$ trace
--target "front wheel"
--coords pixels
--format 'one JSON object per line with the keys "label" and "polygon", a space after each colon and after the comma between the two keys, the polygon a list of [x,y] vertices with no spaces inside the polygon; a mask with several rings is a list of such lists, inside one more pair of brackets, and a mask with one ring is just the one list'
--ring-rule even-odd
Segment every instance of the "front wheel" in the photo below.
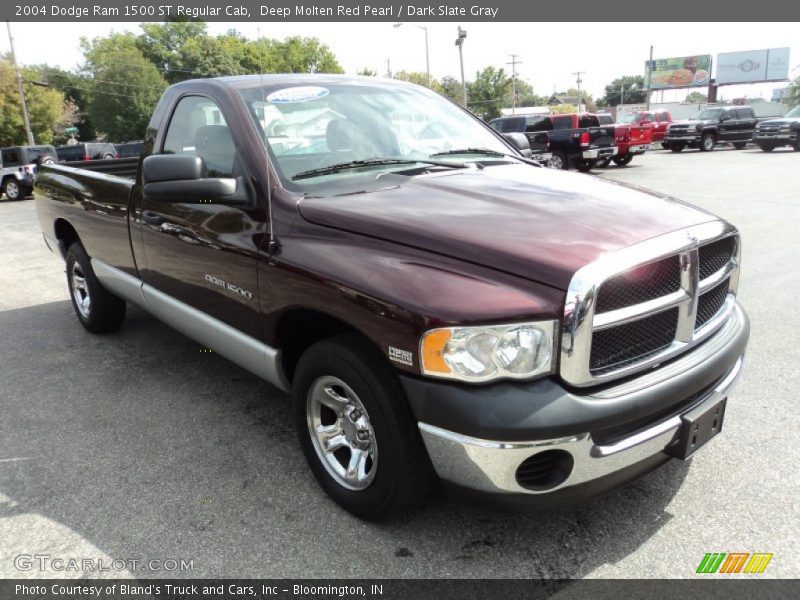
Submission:
{"label": "front wheel", "polygon": [[771,144],[763,143],[759,143],[758,145],[761,150],[765,152],[772,152],[775,148],[776,146]]}
{"label": "front wheel", "polygon": [[734,143],[733,144],[734,148],[740,150],[745,148],[747,144],[747,142],[736,142]]}
{"label": "front wheel", "polygon": [[711,133],[704,133],[701,139],[700,149],[702,152],[706,152],[713,151],[715,146],[716,142],[715,136]]}
{"label": "front wheel", "polygon": [[293,407],[295,426],[304,455],[317,480],[330,497],[344,509],[365,520],[383,520],[403,514],[426,503],[436,489],[437,480],[401,385],[393,369],[371,344],[356,334],[347,334],[316,343],[303,354],[296,368],[293,385]]}
{"label": "front wheel", "polygon": [[620,156],[614,156],[613,159],[614,163],[620,166],[624,166],[629,164],[632,160],[633,156],[630,152]]}
{"label": "front wheel", "polygon": [[676,142],[672,143],[671,143],[667,146],[669,150],[670,150],[675,153],[680,153],[685,147],[685,143],[681,143]]}
{"label": "front wheel", "polygon": [[796,137],[792,147],[796,151],[800,151],[800,130],[796,135]]}
{"label": "front wheel", "polygon": [[126,302],[102,287],[94,272],[89,258],[82,246],[78,243],[73,243],[67,251],[66,262],[67,282],[74,310],[81,324],[88,330],[94,333],[105,333],[117,330],[124,321],[126,313]]}

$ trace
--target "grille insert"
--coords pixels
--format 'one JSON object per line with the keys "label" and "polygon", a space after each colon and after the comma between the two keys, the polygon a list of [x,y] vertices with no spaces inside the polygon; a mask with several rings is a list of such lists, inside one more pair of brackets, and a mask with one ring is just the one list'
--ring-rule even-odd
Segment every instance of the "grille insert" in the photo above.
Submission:
{"label": "grille insert", "polygon": [[735,238],[731,236],[700,247],[698,251],[699,255],[699,275],[701,280],[705,279],[725,267],[733,256],[735,251]]}
{"label": "grille insert", "polygon": [[679,308],[673,308],[632,322],[602,330],[593,332],[590,360],[590,370],[593,375],[598,375],[645,359],[669,346],[674,340],[677,327]]}
{"label": "grille insert", "polygon": [[722,308],[727,297],[729,286],[729,280],[727,279],[714,287],[707,291],[699,297],[698,304],[697,317],[695,323],[695,329],[698,329],[714,317]]}
{"label": "grille insert", "polygon": [[602,284],[597,295],[596,313],[602,313],[634,305],[667,295],[680,289],[680,265],[678,256],[672,256],[661,260],[639,266],[614,277]]}

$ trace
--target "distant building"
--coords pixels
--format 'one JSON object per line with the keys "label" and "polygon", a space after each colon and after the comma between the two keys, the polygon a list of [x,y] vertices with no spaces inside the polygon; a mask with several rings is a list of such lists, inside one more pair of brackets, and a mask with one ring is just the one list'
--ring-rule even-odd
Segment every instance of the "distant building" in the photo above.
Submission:
{"label": "distant building", "polygon": [[579,97],[565,94],[553,94],[550,98],[548,102],[549,105],[559,105],[563,104],[574,105],[576,106],[582,103]]}

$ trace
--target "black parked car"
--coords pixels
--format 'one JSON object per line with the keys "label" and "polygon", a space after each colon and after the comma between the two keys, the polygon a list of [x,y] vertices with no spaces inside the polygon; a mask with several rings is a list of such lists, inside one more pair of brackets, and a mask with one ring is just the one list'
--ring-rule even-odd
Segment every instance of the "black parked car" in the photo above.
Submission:
{"label": "black parked car", "polygon": [[60,162],[99,160],[106,160],[118,158],[116,149],[113,144],[102,142],[88,142],[59,146],[55,149]]}
{"label": "black parked car", "polygon": [[122,158],[139,157],[143,143],[142,139],[137,141],[130,141],[114,145],[118,158]]}
{"label": "black parked car", "polygon": [[674,152],[681,152],[685,147],[698,148],[702,151],[712,151],[718,142],[731,142],[736,149],[743,149],[753,138],[757,124],[764,119],[758,119],[755,115],[752,108],[747,106],[706,107],[687,121],[676,122],[668,126],[663,145]]}
{"label": "black parked car", "polygon": [[754,137],[754,141],[764,152],[769,152],[780,146],[792,146],[796,151],[800,151],[800,106],[797,106],[786,113],[783,117],[761,121],[758,125]]}

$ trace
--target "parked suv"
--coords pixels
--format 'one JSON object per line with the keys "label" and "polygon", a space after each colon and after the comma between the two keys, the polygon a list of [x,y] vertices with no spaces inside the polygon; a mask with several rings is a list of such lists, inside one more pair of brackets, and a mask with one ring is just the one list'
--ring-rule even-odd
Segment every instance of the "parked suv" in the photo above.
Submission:
{"label": "parked suv", "polygon": [[762,151],[769,152],[780,146],[792,146],[796,151],[800,151],[800,106],[797,106],[786,113],[783,117],[765,120],[758,124],[754,137],[754,141]]}
{"label": "parked suv", "polygon": [[114,145],[116,152],[118,158],[129,158],[134,157],[138,158],[144,141],[140,140],[138,141],[130,141]]}
{"label": "parked suv", "polygon": [[43,164],[56,161],[56,153],[53,146],[15,146],[0,149],[0,193],[5,194],[8,199],[15,200],[29,196],[33,187],[33,179],[39,164]]}
{"label": "parked suv", "polygon": [[756,118],[752,108],[747,106],[726,106],[724,107],[708,107],[698,112],[689,120],[671,124],[668,128],[664,140],[664,146],[675,152],[680,152],[686,147],[697,148],[705,152],[713,150],[718,142],[730,142],[738,149],[743,149],[748,142],[752,141],[756,127],[760,119]]}
{"label": "parked suv", "polygon": [[89,142],[70,145],[59,146],[55,149],[58,156],[58,160],[62,162],[100,160],[105,160],[118,158],[117,151],[113,144],[101,142]]}

